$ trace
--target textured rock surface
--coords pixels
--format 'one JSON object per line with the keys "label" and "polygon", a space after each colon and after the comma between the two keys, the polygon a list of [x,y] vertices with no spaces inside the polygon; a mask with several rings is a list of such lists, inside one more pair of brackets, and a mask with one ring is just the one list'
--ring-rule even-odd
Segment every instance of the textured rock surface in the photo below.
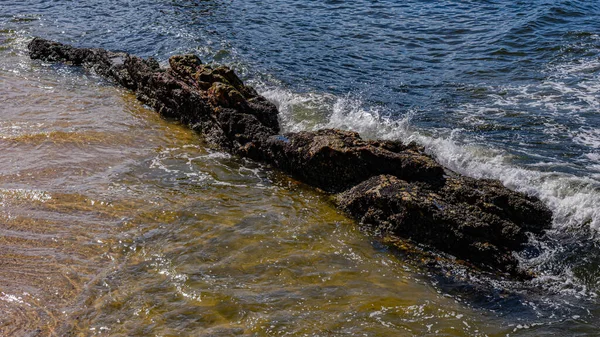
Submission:
{"label": "textured rock surface", "polygon": [[364,140],[355,132],[328,129],[316,131],[280,134],[277,108],[253,89],[244,85],[230,68],[205,66],[195,55],[180,55],[169,58],[169,67],[163,70],[155,60],[98,49],[77,48],[37,38],[29,44],[31,58],[84,66],[135,92],[140,100],[152,107],[162,115],[186,124],[203,135],[208,143],[216,145],[233,153],[266,162],[309,184],[330,192],[341,192],[337,197],[338,206],[359,220],[382,231],[425,244],[470,262],[484,269],[523,275],[512,252],[521,249],[527,242],[527,231],[538,235],[551,224],[552,214],[539,200],[507,189],[497,181],[472,179],[460,176],[443,168],[414,144],[405,145],[399,142]]}
{"label": "textured rock surface", "polygon": [[84,66],[111,79],[123,86],[136,92],[138,99],[152,107],[165,117],[178,120],[203,134],[209,143],[215,144],[232,152],[252,157],[259,154],[255,149],[269,137],[279,132],[279,127],[276,107],[251,88],[244,85],[231,69],[222,66],[215,68],[205,65],[194,55],[181,55],[171,57],[169,61],[170,69],[161,69],[157,61],[152,59],[147,60],[124,53],[115,53],[100,49],[77,48],[51,41],[36,38],[29,44],[30,58]]}
{"label": "textured rock surface", "polygon": [[408,181],[419,181],[437,185],[444,182],[444,169],[431,158],[419,152],[418,146],[405,146],[398,142],[364,141],[356,132],[327,129],[312,132],[300,132],[274,136],[269,139],[267,144],[270,162],[301,180],[327,191],[342,191],[374,175],[385,174],[391,174]]}
{"label": "textured rock surface", "polygon": [[436,188],[422,183],[410,183],[390,175],[380,175],[371,178],[337,196],[339,206],[365,223],[376,226],[382,230],[429,245],[481,266],[488,266],[515,275],[519,274],[516,258],[510,252],[521,249],[528,240],[526,232],[540,233],[550,223],[552,215],[540,201],[505,188],[496,181],[488,180],[478,180],[457,176],[447,178],[444,185]]}

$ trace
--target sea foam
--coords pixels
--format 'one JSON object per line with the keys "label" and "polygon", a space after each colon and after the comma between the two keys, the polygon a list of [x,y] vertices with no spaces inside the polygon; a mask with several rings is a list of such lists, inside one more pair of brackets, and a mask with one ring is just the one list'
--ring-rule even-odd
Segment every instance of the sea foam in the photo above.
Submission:
{"label": "sea foam", "polygon": [[[592,175],[583,177],[559,172],[543,171],[536,165],[525,167],[514,164],[509,153],[501,149],[487,147],[474,141],[464,134],[463,130],[455,129],[438,132],[440,130],[422,130],[413,126],[411,120],[416,112],[411,110],[401,118],[389,118],[383,109],[367,108],[360,98],[349,95],[342,97],[336,97],[329,94],[305,93],[295,93],[280,87],[272,87],[257,85],[262,94],[277,105],[280,110],[284,131],[316,130],[322,128],[338,128],[356,131],[367,138],[395,139],[405,142],[413,141],[421,145],[442,164],[452,170],[471,177],[497,179],[509,188],[539,197],[554,211],[554,229],[564,229],[586,225],[600,231],[600,183]],[[596,144],[596,130],[585,133],[585,140]],[[296,114],[299,110],[304,118],[299,121]]]}

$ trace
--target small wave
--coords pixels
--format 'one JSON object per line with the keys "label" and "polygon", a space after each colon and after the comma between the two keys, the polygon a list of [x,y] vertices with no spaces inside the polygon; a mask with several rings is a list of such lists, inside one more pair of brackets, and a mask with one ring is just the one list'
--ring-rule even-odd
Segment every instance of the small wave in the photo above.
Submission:
{"label": "small wave", "polygon": [[[314,130],[326,127],[339,128],[356,131],[368,138],[397,139],[406,142],[414,141],[421,145],[443,165],[454,171],[477,178],[499,179],[506,186],[515,190],[539,197],[554,211],[554,228],[570,228],[586,224],[595,229],[600,229],[600,187],[598,181],[588,177],[579,177],[562,173],[540,171],[514,165],[510,154],[500,149],[474,143],[463,135],[462,129],[441,130],[419,130],[411,126],[411,120],[416,112],[410,110],[402,118],[396,119],[388,117],[384,108],[364,108],[365,104],[360,98],[350,96],[336,97],[326,94],[321,95],[314,93],[295,94],[286,89],[261,87],[261,92],[279,107],[285,131]],[[303,115],[312,117],[310,121],[302,120],[296,123],[296,111],[303,111]],[[322,110],[327,110],[323,115]]]}
{"label": "small wave", "polygon": [[[444,166],[458,173],[477,178],[497,179],[511,189],[538,197],[553,210],[553,227],[544,239],[531,238],[530,243],[537,255],[530,256],[528,252],[522,252],[518,257],[522,266],[535,272],[537,276],[532,281],[524,283],[498,282],[488,279],[479,280],[484,284],[489,284],[497,289],[510,289],[518,293],[528,294],[520,300],[523,307],[529,307],[539,318],[570,317],[585,316],[587,301],[596,301],[598,297],[597,277],[587,275],[577,269],[594,269],[595,267],[578,266],[572,259],[580,260],[581,255],[592,254],[596,251],[585,247],[595,244],[596,233],[600,231],[600,185],[600,175],[588,174],[582,177],[554,171],[555,161],[546,162],[547,158],[538,158],[545,165],[517,165],[514,155],[505,150],[471,138],[471,134],[460,128],[449,128],[445,130],[422,130],[415,127],[411,121],[419,111],[410,110],[401,118],[392,118],[384,108],[366,107],[361,98],[348,95],[341,97],[312,93],[297,94],[279,87],[263,88],[262,93],[279,107],[285,131],[314,130],[327,127],[339,128],[356,131],[365,137],[400,140],[404,142],[415,142],[421,145]],[[314,116],[311,121],[294,123],[296,111],[304,111],[304,115]],[[596,143],[596,136],[600,136],[596,131],[588,129],[586,141]],[[575,251],[571,249],[577,242],[586,242],[586,246]],[[586,157],[600,162],[600,154],[594,152]],[[515,326],[515,331],[527,326]],[[543,296],[539,297],[538,290],[542,290]]]}
{"label": "small wave", "polygon": [[148,159],[147,166],[144,170],[148,179],[159,179],[164,183],[170,182],[175,185],[186,185],[202,186],[247,187],[251,185],[253,188],[268,189],[274,187],[269,184],[262,167],[219,151],[208,150],[196,145],[186,145],[160,149],[154,157]]}
{"label": "small wave", "polygon": [[576,142],[585,145],[594,149],[600,149],[600,130],[588,127],[582,127],[573,139]]}
{"label": "small wave", "polygon": [[324,128],[337,128],[359,132],[364,138],[383,138],[388,139],[395,138],[398,132],[402,132],[410,120],[411,112],[405,119],[395,120],[387,116],[383,107],[373,107],[365,109],[363,101],[359,98],[348,95],[340,98],[330,94],[306,93],[295,93],[279,87],[268,87],[258,84],[257,86],[262,95],[276,104],[280,112],[282,128],[284,132],[296,132],[306,130],[316,130]]}
{"label": "small wave", "polygon": [[537,171],[512,165],[508,155],[499,150],[483,148],[477,145],[462,145],[453,140],[452,136],[448,138],[436,138],[423,135],[417,131],[413,131],[404,140],[414,140],[421,144],[445,166],[455,171],[472,177],[481,178],[499,179],[505,186],[528,194],[537,196],[547,204],[554,212],[554,228],[561,228],[577,227],[585,223],[596,229],[600,229],[600,211],[597,207],[600,203],[600,188],[597,181],[587,178],[582,178],[560,173]]}

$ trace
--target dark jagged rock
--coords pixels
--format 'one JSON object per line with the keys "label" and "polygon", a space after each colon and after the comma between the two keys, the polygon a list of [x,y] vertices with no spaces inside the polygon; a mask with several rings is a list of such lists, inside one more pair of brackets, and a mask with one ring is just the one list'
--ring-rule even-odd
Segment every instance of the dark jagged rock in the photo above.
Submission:
{"label": "dark jagged rock", "polygon": [[415,146],[405,146],[399,143],[375,141],[365,141],[355,132],[327,129],[317,131],[292,133],[270,137],[267,144],[270,160],[275,166],[312,185],[327,191],[338,192],[348,188],[374,175],[385,174],[391,174],[408,181],[419,181],[437,185],[443,183],[444,177],[444,169],[431,158],[419,152]]}
{"label": "dark jagged rock", "polygon": [[30,57],[33,59],[41,59],[53,62],[63,62],[77,66],[82,65],[91,69],[100,75],[111,78],[121,85],[129,89],[135,89],[135,84],[127,70],[125,64],[126,60],[130,57],[128,54],[120,52],[112,52],[101,49],[87,49],[77,48],[51,41],[35,38],[29,44]]}
{"label": "dark jagged rock", "polygon": [[390,141],[364,140],[355,132],[328,129],[311,132],[288,133],[281,135],[276,107],[250,87],[244,85],[230,68],[205,66],[196,55],[180,55],[171,57],[167,69],[161,68],[156,60],[137,57],[128,54],[97,49],[76,48],[36,37],[29,45],[31,58],[83,66],[135,92],[140,100],[168,118],[175,119],[202,133],[208,143],[217,145],[230,152],[266,162],[309,184],[330,192],[338,192],[337,201],[340,207],[364,223],[389,233],[437,248],[488,270],[492,268],[515,275],[522,275],[512,252],[521,249],[527,241],[526,232],[538,234],[550,226],[552,214],[539,200],[507,189],[497,181],[472,179],[460,176],[442,167],[416,145]]}
{"label": "dark jagged rock", "polygon": [[448,177],[444,185],[437,188],[420,183],[410,183],[390,175],[379,175],[371,178],[337,196],[339,206],[365,223],[373,225],[385,231],[429,245],[482,266],[491,266],[508,273],[518,275],[517,261],[511,252],[520,249],[528,240],[526,231],[538,234],[550,223],[552,215],[540,201],[502,187],[497,181],[487,180],[477,180],[460,176]]}
{"label": "dark jagged rock", "polygon": [[181,55],[171,57],[169,61],[170,69],[161,69],[157,61],[153,59],[147,60],[124,53],[115,53],[100,49],[77,48],[51,41],[36,38],[29,44],[30,58],[85,66],[103,76],[110,78],[119,84],[136,92],[138,99],[156,110],[165,117],[178,120],[203,134],[209,143],[215,144],[232,152],[249,156],[257,156],[259,145],[252,142],[264,142],[269,136],[277,134],[279,130],[276,107],[264,98],[258,95],[255,90],[244,85],[231,69],[222,66],[215,68],[205,65],[194,55]]}

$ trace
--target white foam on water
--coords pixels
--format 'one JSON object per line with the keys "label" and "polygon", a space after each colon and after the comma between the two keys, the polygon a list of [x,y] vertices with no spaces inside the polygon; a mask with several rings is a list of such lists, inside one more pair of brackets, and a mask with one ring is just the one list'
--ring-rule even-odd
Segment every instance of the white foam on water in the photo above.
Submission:
{"label": "white foam on water", "polygon": [[503,94],[490,94],[488,104],[493,107],[509,108],[510,109],[524,112],[534,110],[543,111],[544,115],[538,115],[537,117],[548,119],[555,117],[563,117],[568,116],[576,122],[585,124],[586,120],[580,113],[596,109],[600,106],[600,99],[597,94],[597,89],[591,84],[586,81],[575,86],[565,83],[566,79],[550,78],[538,84],[534,85],[532,84],[512,86],[508,85],[496,87],[487,87],[492,92],[497,92]]}
{"label": "white foam on water", "polygon": [[[539,157],[539,163],[525,167],[514,164],[513,156],[505,150],[478,142],[462,129],[430,130],[420,130],[412,126],[411,121],[418,111],[409,111],[400,119],[389,118],[384,111],[372,108],[364,108],[364,104],[360,99],[349,96],[333,98],[329,95],[307,94],[296,94],[280,88],[267,90],[265,95],[281,109],[284,131],[315,130],[329,127],[357,131],[364,137],[399,140],[406,143],[413,141],[421,145],[444,166],[458,173],[477,178],[499,179],[508,188],[539,197],[553,212],[553,229],[558,232],[573,230],[578,232],[582,226],[587,226],[596,231],[600,231],[600,173],[590,173],[582,177],[559,172],[552,172],[552,167],[556,164],[551,158]],[[518,257],[524,267],[538,272],[538,276],[529,284],[533,287],[541,287],[551,293],[578,299],[597,298],[596,288],[577,277],[568,264],[557,269],[553,267],[561,259],[560,254],[567,246],[554,247],[541,247],[542,254],[536,258]],[[591,147],[589,152],[582,160],[594,162],[600,170],[600,151],[596,150],[600,144],[600,134],[596,129],[584,128],[579,130],[579,141]],[[319,117],[319,112],[314,112],[315,120],[305,123],[293,124],[294,116],[288,116],[296,110],[309,109],[318,104],[321,99],[328,111]],[[578,310],[580,304],[564,298],[562,304],[557,304],[555,310]],[[500,113],[492,109],[471,107],[471,112],[476,110],[484,115]],[[569,127],[553,121],[554,131],[558,136]],[[532,240],[532,244],[544,246],[545,242]],[[516,98],[514,104],[520,104],[521,98]],[[506,104],[515,97],[502,100]],[[307,106],[299,107],[303,102],[310,102]],[[551,303],[545,305],[552,308]]]}
{"label": "white foam on water", "polygon": [[600,209],[596,206],[600,204],[600,187],[598,181],[590,178],[583,178],[559,173],[538,171],[512,165],[508,155],[499,150],[486,149],[476,145],[462,145],[456,142],[451,138],[432,138],[415,132],[406,139],[417,141],[426,147],[429,152],[433,154],[440,163],[454,171],[477,178],[487,178],[501,180],[505,186],[528,194],[537,196],[547,204],[554,212],[554,228],[575,227],[585,223],[596,229],[600,229]]}
{"label": "white foam on water", "polygon": [[[9,294],[3,293],[5,292],[0,292],[0,300],[3,301],[7,302],[12,303],[22,304],[28,306],[32,306],[28,303],[24,302],[22,297],[20,296]],[[28,293],[23,293],[26,294]]]}
{"label": "white foam on water", "polygon": [[10,199],[14,200],[27,201],[35,201],[44,203],[48,201],[53,198],[47,191],[40,190],[18,189],[8,189],[0,188],[0,200]]}
{"label": "white foam on water", "polygon": [[372,108],[365,109],[361,99],[348,95],[340,98],[329,94],[305,93],[294,93],[289,90],[278,88],[269,88],[257,86],[263,96],[275,103],[279,110],[283,132],[294,132],[306,130],[316,130],[324,128],[336,128],[358,132],[365,138],[393,138],[397,130],[404,128],[411,118],[393,120],[382,113],[382,109]]}
{"label": "white foam on water", "polygon": [[548,67],[547,71],[555,77],[563,78],[567,76],[578,76],[582,74],[587,74],[596,75],[600,70],[600,59],[596,57],[592,58],[578,59],[568,62],[550,66]]}
{"label": "white foam on water", "polygon": [[311,93],[298,94],[278,87],[267,87],[259,83],[254,84],[265,98],[276,104],[280,112],[280,123],[284,132],[295,132],[313,129],[319,125],[327,121],[326,117],[332,110],[335,103],[336,97],[332,95]]}
{"label": "white foam on water", "polygon": [[[427,152],[435,157],[441,164],[454,171],[471,177],[497,179],[509,188],[539,197],[554,211],[554,228],[576,227],[585,224],[600,231],[600,182],[592,177],[579,177],[563,173],[539,171],[534,167],[522,167],[512,164],[511,155],[501,149],[487,147],[464,138],[463,129],[447,130],[419,130],[410,126],[414,112],[408,112],[402,119],[390,119],[377,108],[366,108],[360,99],[347,96],[333,98],[329,95],[307,94],[296,94],[282,88],[270,88],[260,92],[279,107],[285,131],[312,130],[330,127],[356,131],[368,138],[395,139],[405,142],[413,141],[425,147]],[[324,103],[319,107],[330,109],[325,115],[308,122],[292,123],[295,117],[289,115],[298,110],[311,110],[320,100]],[[318,111],[311,114],[317,117]],[[298,107],[307,101],[307,105]],[[502,99],[505,104],[508,99]]]}
{"label": "white foam on water", "polygon": [[581,127],[578,132],[574,135],[573,140],[577,143],[585,145],[594,149],[600,149],[600,129],[596,128],[586,127]]}

